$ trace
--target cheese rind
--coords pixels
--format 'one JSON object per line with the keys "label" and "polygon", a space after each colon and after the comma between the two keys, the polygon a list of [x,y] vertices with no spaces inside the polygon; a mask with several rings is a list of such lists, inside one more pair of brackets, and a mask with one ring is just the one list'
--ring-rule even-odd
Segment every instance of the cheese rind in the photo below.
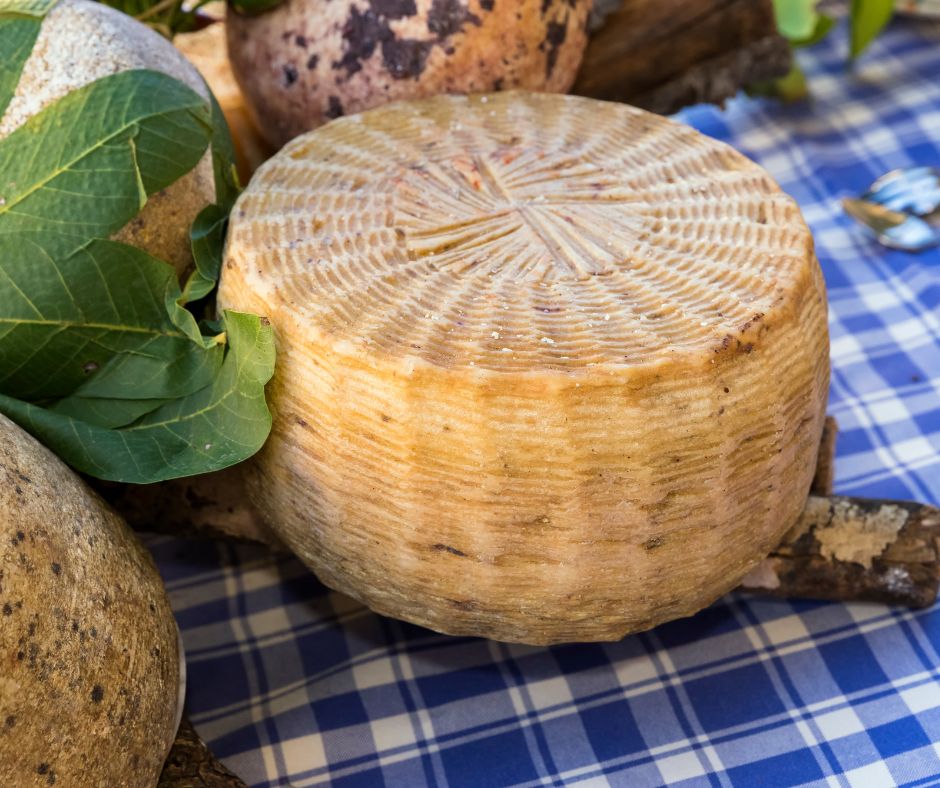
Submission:
{"label": "cheese rind", "polygon": [[828,381],[828,344],[824,287],[808,230],[796,207],[765,172],[733,150],[672,121],[636,109],[573,97],[506,93],[393,105],[330,124],[293,142],[260,170],[234,211],[220,294],[223,305],[270,315],[279,345],[279,365],[269,393],[276,415],[272,437],[253,465],[255,500],[283,539],[329,584],[384,612],[444,631],[535,643],[615,638],[697,610],[734,585],[775,544],[803,507],[822,425]]}
{"label": "cheese rind", "polygon": [[286,0],[262,15],[230,14],[226,26],[231,65],[257,126],[275,150],[299,134],[322,125],[339,116],[350,115],[397,100],[415,99],[442,94],[464,94],[515,88],[553,92],[565,92],[574,81],[587,41],[586,25],[592,0],[407,0],[371,0],[367,4],[358,0]]}

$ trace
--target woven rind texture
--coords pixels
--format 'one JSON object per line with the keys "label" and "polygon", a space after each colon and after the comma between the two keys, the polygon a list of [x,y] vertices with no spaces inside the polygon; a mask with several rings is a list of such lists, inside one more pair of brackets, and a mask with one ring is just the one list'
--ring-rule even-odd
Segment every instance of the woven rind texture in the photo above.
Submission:
{"label": "woven rind texture", "polygon": [[276,418],[271,439],[253,465],[255,497],[272,525],[324,581],[383,612],[448,632],[532,643],[609,639],[697,611],[728,589],[777,542],[801,510],[810,481],[829,388],[825,293],[811,238],[797,208],[762,170],[736,152],[677,123],[632,108],[573,97],[506,93],[393,105],[330,124],[293,142],[261,169],[235,208],[219,297],[224,306],[266,313],[274,324],[280,356],[270,395]]}

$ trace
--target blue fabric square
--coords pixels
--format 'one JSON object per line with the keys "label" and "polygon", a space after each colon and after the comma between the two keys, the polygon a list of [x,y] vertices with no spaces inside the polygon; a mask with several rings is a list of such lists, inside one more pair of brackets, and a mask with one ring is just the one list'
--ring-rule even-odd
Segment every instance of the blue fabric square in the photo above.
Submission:
{"label": "blue fabric square", "polygon": [[763,665],[753,664],[711,675],[685,683],[685,688],[698,719],[706,731],[716,731],[782,713],[785,709]]}
{"label": "blue fabric square", "polygon": [[573,645],[557,646],[551,649],[552,653],[563,673],[569,674],[609,665],[610,660],[604,647],[596,644],[579,644]]}
{"label": "blue fabric square", "polygon": [[788,788],[822,778],[825,776],[812,752],[807,748],[748,763],[728,770],[727,774],[732,786],[743,788]]}
{"label": "blue fabric square", "polygon": [[205,703],[227,692],[232,685],[243,686],[248,682],[248,669],[245,664],[245,657],[240,652],[198,661],[191,660],[187,661],[187,687],[188,699],[195,703]]}
{"label": "blue fabric square", "polygon": [[333,626],[319,628],[313,632],[307,633],[297,638],[297,648],[301,656],[304,668],[308,675],[319,673],[347,660],[350,655],[345,633],[339,626]]}
{"label": "blue fabric square", "polygon": [[383,770],[379,768],[374,768],[343,776],[331,778],[331,784],[332,788],[381,788],[387,784],[384,775]]}
{"label": "blue fabric square", "polygon": [[508,786],[531,779],[535,776],[536,770],[529,754],[527,742],[521,732],[515,730],[481,739],[441,750],[440,756],[444,764],[448,785],[452,788],[479,788],[483,785]]}
{"label": "blue fabric square", "polygon": [[931,743],[920,724],[914,718],[906,717],[895,721],[875,727],[868,731],[869,737],[883,758],[888,758],[902,752],[913,750]]}
{"label": "blue fabric square", "polygon": [[630,703],[622,700],[586,709],[580,712],[581,722],[599,760],[605,761],[644,750],[646,746],[640,730],[631,710]]}
{"label": "blue fabric square", "polygon": [[818,650],[825,660],[831,674],[844,694],[849,694],[869,687],[881,685],[888,680],[885,674],[864,637],[859,634],[820,645]]}
{"label": "blue fabric square", "polygon": [[382,768],[385,784],[391,788],[396,788],[400,786],[421,786],[430,782],[432,771],[426,764],[426,759],[415,758],[384,765]]}
{"label": "blue fabric square", "polygon": [[435,675],[425,676],[416,679],[424,704],[429,707],[433,707],[465,698],[476,697],[506,689],[506,683],[497,665],[484,665]]}
{"label": "blue fabric square", "polygon": [[313,708],[320,729],[325,731],[360,724],[368,720],[365,708],[357,692],[349,692],[314,701]]}
{"label": "blue fabric square", "polygon": [[672,648],[698,641],[703,638],[733,631],[739,628],[733,612],[729,606],[717,604],[699,612],[694,616],[666,623],[656,629],[656,637],[666,646]]}
{"label": "blue fabric square", "polygon": [[236,727],[224,735],[213,739],[212,750],[215,755],[220,758],[228,758],[244,751],[259,748],[262,743],[259,735],[260,731],[254,725],[245,725]]}

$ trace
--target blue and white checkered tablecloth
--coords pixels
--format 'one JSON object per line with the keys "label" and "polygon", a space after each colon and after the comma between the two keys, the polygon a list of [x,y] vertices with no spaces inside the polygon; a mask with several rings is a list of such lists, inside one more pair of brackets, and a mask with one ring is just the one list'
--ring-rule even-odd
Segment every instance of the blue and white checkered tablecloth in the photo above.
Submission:
{"label": "blue and white checkered tablecloth", "polygon": [[[157,539],[151,543],[179,619],[188,657],[188,705],[194,724],[222,758],[253,785],[476,786],[586,784],[624,786],[940,786],[940,610],[913,612],[863,604],[833,604],[753,599],[736,593],[696,616],[611,644],[536,648],[449,637],[374,615],[349,599],[324,589],[295,559],[252,548]],[[833,371],[830,410],[841,423],[836,477],[839,492],[940,503],[940,251],[912,255],[884,250],[863,237],[839,208],[839,196],[858,192],[891,167],[940,163],[940,23],[897,20],[851,73],[845,66],[845,30],[804,55],[814,100],[792,106],[739,99],[723,110],[696,107],[684,120],[740,149],[764,165],[800,203],[816,239],[830,297]]]}

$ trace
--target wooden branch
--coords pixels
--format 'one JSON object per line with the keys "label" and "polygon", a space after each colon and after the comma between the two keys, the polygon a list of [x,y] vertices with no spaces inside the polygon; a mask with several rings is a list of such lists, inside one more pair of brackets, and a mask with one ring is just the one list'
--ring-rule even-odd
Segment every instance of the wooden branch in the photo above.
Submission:
{"label": "wooden branch", "polygon": [[610,2],[602,2],[593,21],[601,26],[590,40],[573,92],[582,95],[634,104],[662,114],[671,113],[686,105],[701,102],[719,103],[734,95],[745,85],[782,76],[789,70],[792,56],[788,43],[777,33],[771,0],[620,0],[619,7],[609,12]]}
{"label": "wooden branch", "polygon": [[779,547],[741,582],[741,590],[782,597],[800,597],[817,599],[870,601],[916,608],[928,607],[935,602],[940,578],[940,509],[917,503],[856,498],[811,496],[800,519]]}
{"label": "wooden branch", "polygon": [[189,720],[184,716],[175,741],[165,763],[157,788],[247,788],[246,784],[218,761],[198,735]]}
{"label": "wooden branch", "polygon": [[129,485],[89,480],[106,501],[121,514],[135,530],[166,534],[194,539],[223,539],[265,543],[276,547],[280,544],[248,499],[245,483],[240,465],[223,471],[148,485]]}
{"label": "wooden branch", "polygon": [[810,491],[811,495],[820,496],[829,496],[833,494],[835,457],[838,426],[834,417],[827,416],[825,420],[817,458],[817,463]]}
{"label": "wooden branch", "polygon": [[837,425],[834,418],[827,416],[819,449],[815,476],[804,512],[778,548],[745,577],[740,588],[748,592],[791,598],[807,598],[842,601],[871,601],[916,608],[929,606],[936,600],[940,577],[940,509],[915,503],[832,496]]}

